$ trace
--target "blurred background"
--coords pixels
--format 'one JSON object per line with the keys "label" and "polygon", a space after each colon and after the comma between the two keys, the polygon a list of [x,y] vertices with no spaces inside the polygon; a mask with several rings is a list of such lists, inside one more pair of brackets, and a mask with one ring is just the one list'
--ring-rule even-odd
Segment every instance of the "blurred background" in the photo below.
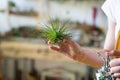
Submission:
{"label": "blurred background", "polygon": [[0,0],[0,80],[95,80],[95,68],[93,68],[85,64],[77,62],[72,60],[67,57],[52,51],[48,49],[48,46],[44,40],[40,38],[40,32],[41,26],[42,28],[44,24],[49,24],[50,20],[51,16],[52,17],[51,21],[55,21],[57,20],[61,22],[62,21],[70,20],[68,24],[68,28],[72,28],[71,33],[72,31],[72,39],[80,44],[81,46],[89,48],[96,50],[98,50],[103,47],[105,37],[107,22],[106,16],[104,14],[101,9],[101,7],[105,0]]}

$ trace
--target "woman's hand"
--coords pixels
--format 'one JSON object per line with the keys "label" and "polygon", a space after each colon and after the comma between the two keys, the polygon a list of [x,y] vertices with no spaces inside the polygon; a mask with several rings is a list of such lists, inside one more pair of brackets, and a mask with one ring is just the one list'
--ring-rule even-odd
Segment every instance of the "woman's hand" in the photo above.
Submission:
{"label": "woman's hand", "polygon": [[53,44],[51,43],[53,42],[48,41],[48,44],[51,44],[50,49],[51,49],[58,52],[68,56],[69,57],[73,59],[74,59],[76,55],[80,54],[80,45],[77,43],[69,39],[69,40],[64,39],[61,43],[57,46]]}
{"label": "woman's hand", "polygon": [[[103,65],[103,61],[98,55],[97,57],[96,50],[91,49],[87,48],[83,48],[77,43],[69,39],[65,40],[67,39],[64,40],[57,46],[51,43],[53,42],[49,41],[48,40],[48,44],[52,45],[50,46],[50,50],[51,49],[58,52],[63,54],[67,56],[76,61],[81,62],[94,67],[99,68]],[[101,50],[100,53],[104,53],[108,51],[106,50]]]}
{"label": "woman's hand", "polygon": [[120,80],[120,50],[115,50],[108,52],[108,55],[114,57],[118,57],[113,59],[110,61],[110,65],[111,69],[110,67],[110,73],[114,75],[113,76],[117,79],[115,80]]}

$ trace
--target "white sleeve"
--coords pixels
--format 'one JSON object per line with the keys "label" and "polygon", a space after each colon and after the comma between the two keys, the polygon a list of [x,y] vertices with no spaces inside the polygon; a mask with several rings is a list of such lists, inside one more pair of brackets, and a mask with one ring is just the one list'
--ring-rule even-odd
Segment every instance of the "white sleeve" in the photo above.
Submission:
{"label": "white sleeve", "polygon": [[106,0],[102,7],[103,12],[107,15],[106,16],[114,22],[116,22],[115,18],[114,9],[114,2],[113,1],[115,0]]}

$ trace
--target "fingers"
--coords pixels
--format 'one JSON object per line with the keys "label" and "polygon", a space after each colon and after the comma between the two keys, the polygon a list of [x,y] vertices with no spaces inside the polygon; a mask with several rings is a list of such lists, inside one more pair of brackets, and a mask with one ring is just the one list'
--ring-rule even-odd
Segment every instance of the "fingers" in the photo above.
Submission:
{"label": "fingers", "polygon": [[119,78],[118,80],[120,80],[120,73],[114,73],[113,76]]}
{"label": "fingers", "polygon": [[112,67],[111,66],[110,71],[111,74],[116,73],[120,73],[120,66],[114,66],[116,67]]}
{"label": "fingers", "polygon": [[[65,51],[59,47],[60,48],[52,46],[49,48],[60,53],[65,55],[69,57],[71,57],[71,54]],[[64,49],[65,49],[65,48],[64,47]]]}
{"label": "fingers", "polygon": [[120,58],[117,58],[120,57],[120,50],[113,50],[106,53],[108,54],[108,55],[112,57],[117,57],[116,59],[112,59],[109,64],[110,64],[111,69],[110,67],[110,73],[117,79],[115,80],[120,80]]}
{"label": "fingers", "polygon": [[61,52],[60,47],[54,46],[53,45],[51,41],[49,39],[48,44],[51,45],[49,48],[55,51],[60,52]]}
{"label": "fingers", "polygon": [[62,44],[71,45],[72,46],[74,42],[73,41],[69,39],[70,40],[65,39],[60,43]]}
{"label": "fingers", "polygon": [[107,53],[109,54],[107,55],[111,56],[115,56],[120,57],[120,50],[113,50]]}
{"label": "fingers", "polygon": [[114,59],[110,61],[110,68],[111,66],[110,70],[110,74],[114,74],[112,75],[117,78],[119,77],[120,79],[120,75],[117,73],[120,73],[120,59]]}
{"label": "fingers", "polygon": [[71,40],[64,40],[63,42],[68,46],[72,49],[71,50],[76,52],[80,50],[81,49],[79,44],[78,43]]}
{"label": "fingers", "polygon": [[52,43],[49,39],[48,44],[52,44]]}
{"label": "fingers", "polygon": [[[76,47],[77,44],[78,46],[78,44],[70,39],[64,39],[64,40],[60,42],[59,46],[65,46]],[[49,39],[48,44],[52,44],[52,43]]]}
{"label": "fingers", "polygon": [[[79,46],[78,47],[78,43],[77,45],[74,41],[65,39],[64,40],[60,42],[60,44],[56,46],[57,45],[52,44],[50,47],[50,49],[51,49],[58,52],[68,56],[71,57],[75,55],[76,51],[77,51],[79,50],[77,50]],[[51,44],[51,41],[48,41],[48,44]],[[79,52],[77,52],[77,53],[78,53]]]}
{"label": "fingers", "polygon": [[60,52],[60,48],[52,46],[50,46],[50,49],[54,50],[58,52]]}
{"label": "fingers", "polygon": [[120,78],[116,78],[115,80],[120,80]]}
{"label": "fingers", "polygon": [[112,59],[109,64],[110,64],[111,67],[120,66],[120,58],[116,59]]}
{"label": "fingers", "polygon": [[68,54],[67,53],[69,52],[69,46],[67,44],[63,44],[57,45],[52,44],[49,48],[60,53]]}

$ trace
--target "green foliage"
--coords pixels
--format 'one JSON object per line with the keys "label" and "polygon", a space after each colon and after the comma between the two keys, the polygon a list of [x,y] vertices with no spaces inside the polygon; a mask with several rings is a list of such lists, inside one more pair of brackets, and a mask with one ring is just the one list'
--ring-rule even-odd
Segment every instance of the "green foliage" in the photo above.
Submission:
{"label": "green foliage", "polygon": [[11,7],[15,7],[16,6],[14,2],[9,0],[8,2],[8,6]]}
{"label": "green foliage", "polygon": [[103,76],[102,76],[98,78],[100,79],[98,80],[105,80]]}
{"label": "green foliage", "polygon": [[67,21],[63,22],[65,23],[60,23],[57,19],[56,21],[52,21],[51,20],[50,25],[46,25],[45,27],[41,29],[42,31],[41,35],[42,37],[43,38],[48,41],[49,40],[55,44],[59,44],[62,40],[67,38],[70,37],[70,34],[67,27],[66,28]]}
{"label": "green foliage", "polygon": [[18,37],[31,38],[40,38],[39,35],[41,35],[40,30],[35,28],[35,26],[21,26],[18,28],[12,28],[11,31],[6,32],[5,36],[8,37]]}

